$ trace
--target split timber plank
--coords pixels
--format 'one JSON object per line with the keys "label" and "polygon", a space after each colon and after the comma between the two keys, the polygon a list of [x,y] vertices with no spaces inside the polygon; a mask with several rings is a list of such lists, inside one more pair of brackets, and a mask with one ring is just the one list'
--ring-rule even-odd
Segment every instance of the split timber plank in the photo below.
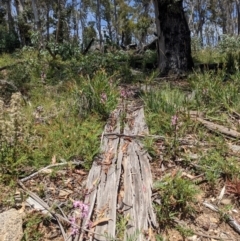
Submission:
{"label": "split timber plank", "polygon": [[[152,177],[151,173],[150,164],[151,159],[149,155],[144,150],[142,145],[139,140],[135,140],[130,143],[128,147],[127,156],[129,157],[124,166],[126,170],[131,170],[127,172],[132,176],[132,179],[125,183],[126,186],[124,186],[125,194],[128,198],[128,200],[132,200],[132,203],[129,204],[133,206],[132,213],[128,213],[132,218],[132,224],[134,227],[130,230],[126,230],[125,235],[125,241],[130,236],[135,234],[131,231],[139,232],[138,239],[136,239],[140,241],[145,240],[142,230],[148,230],[148,228],[157,227],[156,217],[153,210],[151,198],[152,192]],[[124,129],[124,134],[129,135],[141,135],[143,134],[148,135],[149,133],[146,123],[145,124],[144,112],[143,108],[141,108],[136,110],[128,112],[127,117],[127,123]]]}
{"label": "split timber plank", "polygon": [[[151,198],[152,192],[152,178],[150,164],[151,159],[147,152],[144,150],[140,140],[133,138],[125,138],[124,135],[148,135],[148,129],[145,121],[143,108],[134,106],[134,102],[131,102],[126,105],[124,105],[113,112],[105,128],[102,136],[101,147],[102,156],[101,161],[98,160],[94,161],[87,180],[86,188],[89,193],[84,202],[89,204],[90,207],[88,216],[83,220],[82,227],[88,230],[88,224],[91,219],[93,223],[99,221],[99,224],[91,231],[95,234],[88,233],[83,231],[75,240],[84,241],[87,234],[90,241],[105,241],[113,239],[116,237],[117,210],[127,220],[126,229],[124,235],[124,240],[130,237],[134,237],[138,241],[143,241],[147,240],[144,235],[143,231],[147,231],[151,228],[157,227],[156,217],[153,210]],[[127,111],[126,123],[122,134],[120,123],[122,110]],[[108,138],[111,133],[120,134],[114,136],[117,138]]]}

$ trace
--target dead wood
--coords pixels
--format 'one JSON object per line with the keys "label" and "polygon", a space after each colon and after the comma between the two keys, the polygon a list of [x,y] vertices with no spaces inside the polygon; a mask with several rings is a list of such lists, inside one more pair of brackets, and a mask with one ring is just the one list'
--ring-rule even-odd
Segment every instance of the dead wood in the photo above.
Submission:
{"label": "dead wood", "polygon": [[[90,240],[109,240],[109,237],[116,238],[116,233],[117,211],[126,220],[127,224],[123,240],[127,240],[127,237],[132,236],[137,234],[137,241],[143,241],[147,239],[143,236],[143,231],[147,231],[152,228],[157,227],[157,221],[153,210],[151,197],[152,193],[152,179],[149,161],[151,160],[150,156],[146,152],[138,138],[126,138],[126,136],[141,136],[144,134],[148,135],[148,129],[145,122],[143,108],[138,108],[131,102],[125,109],[127,113],[126,119],[128,123],[125,125],[122,134],[120,124],[121,114],[124,110],[120,109],[113,112],[110,119],[111,119],[105,127],[102,137],[101,147],[102,153],[102,161],[95,161],[91,169],[87,180],[86,189],[91,190],[90,194],[86,197],[84,202],[89,204],[89,214],[83,221],[82,226],[85,230],[90,220],[95,223],[103,219],[107,221],[95,226],[94,229],[95,235],[90,237]],[[88,232],[83,232],[74,239],[83,241]],[[108,138],[113,134],[115,138]],[[105,237],[101,237],[104,233]]]}
{"label": "dead wood", "polygon": [[221,209],[220,211],[219,208],[214,205],[209,203],[205,201],[204,203],[203,201],[203,205],[208,208],[212,210],[213,211],[217,212],[221,214],[223,214],[224,218],[230,227],[232,227],[239,235],[240,233],[240,224],[234,219],[230,216],[231,215],[221,213]]}
{"label": "dead wood", "polygon": [[240,133],[234,130],[224,126],[218,124],[212,123],[214,122],[207,121],[201,118],[196,116],[195,116],[190,117],[194,120],[196,120],[201,123],[210,130],[216,132],[224,134],[224,135],[236,138],[240,138]]}
{"label": "dead wood", "polygon": [[87,54],[87,53],[92,45],[95,39],[93,38],[92,38],[88,45],[83,52],[83,55]]}
{"label": "dead wood", "polygon": [[24,182],[38,175],[44,171],[51,168],[65,165],[80,165],[84,163],[80,161],[74,161],[72,162],[65,162],[53,164],[47,166],[43,168],[36,172],[35,172],[28,176],[21,179],[19,180],[22,182]]}

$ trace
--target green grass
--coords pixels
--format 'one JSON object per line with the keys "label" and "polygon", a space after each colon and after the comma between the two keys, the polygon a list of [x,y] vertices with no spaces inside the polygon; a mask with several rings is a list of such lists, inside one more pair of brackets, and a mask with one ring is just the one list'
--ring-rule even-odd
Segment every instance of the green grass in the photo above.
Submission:
{"label": "green grass", "polygon": [[[23,52],[23,59],[29,60],[26,64],[7,71],[8,78],[13,80],[21,90],[27,90],[26,102],[22,101],[18,111],[13,118],[10,112],[6,112],[0,117],[3,121],[0,130],[0,183],[8,188],[13,189],[17,179],[28,175],[24,168],[30,166],[35,169],[51,164],[52,157],[56,156],[57,162],[69,161],[75,158],[84,161],[85,169],[90,169],[94,157],[100,150],[100,137],[107,119],[112,110],[116,107],[119,98],[118,84],[122,82],[129,82],[129,76],[123,79],[124,74],[129,72],[127,64],[122,68],[118,67],[115,73],[112,59],[117,60],[117,56],[108,56],[109,59],[98,59],[101,68],[97,68],[97,64],[92,62],[93,56],[86,57],[81,63],[77,63],[75,59],[64,61],[59,57],[53,61],[48,55],[39,60],[35,51],[31,56],[31,50]],[[145,115],[151,135],[163,135],[162,150],[155,138],[148,138],[144,140],[145,147],[152,157],[153,161],[161,159],[161,164],[167,167],[172,167],[164,173],[160,180],[156,181],[154,187],[161,200],[161,205],[155,204],[156,213],[161,227],[174,227],[185,237],[191,235],[192,231],[184,226],[174,224],[174,218],[184,219],[194,215],[196,197],[201,191],[201,185],[182,176],[183,169],[193,176],[202,174],[206,184],[204,191],[206,196],[219,191],[219,183],[240,178],[238,155],[232,154],[228,147],[229,143],[238,144],[239,139],[227,139],[222,133],[210,131],[202,124],[191,118],[191,111],[198,111],[203,119],[240,131],[240,73],[236,71],[231,74],[222,69],[216,72],[193,73],[185,80],[186,87],[177,84],[168,83],[162,84],[155,83],[154,88],[149,91],[143,91],[142,99],[145,107]],[[41,222],[42,218],[37,216],[32,218],[28,217],[25,224],[25,240],[37,240],[41,239],[41,233],[32,234],[31,230]],[[198,53],[198,61],[205,62],[220,62],[223,57],[214,51],[205,50]],[[118,237],[123,238],[127,220],[119,216],[117,226]],[[11,63],[12,56],[3,54],[0,58],[0,66],[5,63]],[[46,85],[41,84],[39,75],[44,68],[46,72]],[[153,84],[156,73],[154,73],[145,79],[146,86]],[[119,56],[120,61],[127,60],[127,55]],[[196,154],[197,158],[191,158],[191,154]],[[157,240],[162,240],[160,232]],[[134,241],[134,236],[128,238]],[[174,117],[178,120],[173,123]],[[12,197],[9,191],[8,198]],[[10,204],[11,200],[5,203]],[[182,141],[186,141],[185,146]],[[209,194],[206,190],[211,190]]]}
{"label": "green grass", "polygon": [[180,172],[174,176],[168,175],[163,178],[155,183],[154,187],[158,192],[161,198],[161,205],[156,205],[156,211],[158,219],[160,226],[165,228],[167,225],[171,226],[173,221],[175,217],[181,216],[182,218],[187,216],[191,214],[195,209],[190,205],[195,201],[195,196],[199,191],[196,185],[195,185],[190,181],[182,178]]}
{"label": "green grass", "polygon": [[[239,71],[229,75],[223,70],[216,72],[192,73],[185,82],[186,87],[184,89],[181,84],[171,85],[168,83],[157,86],[153,89],[144,93],[142,97],[145,105],[145,114],[148,126],[151,134],[164,136],[165,140],[163,142],[164,148],[159,150],[158,143],[151,138],[145,140],[145,147],[153,157],[153,160],[161,161],[165,166],[169,165],[174,169],[171,171],[166,171],[165,176],[155,183],[155,189],[159,194],[161,201],[160,205],[156,204],[155,208],[160,225],[165,228],[169,225],[171,227],[175,227],[180,233],[184,237],[194,234],[191,229],[179,226],[173,221],[176,218],[185,220],[189,216],[194,215],[196,197],[199,193],[204,192],[205,197],[220,192],[219,184],[229,180],[239,179],[240,171],[239,156],[230,151],[228,145],[230,143],[240,145],[237,138],[229,139],[219,132],[215,132],[211,131],[205,126],[190,116],[193,111],[198,111],[201,118],[226,127],[239,131],[240,95],[240,90]],[[181,177],[181,171],[174,175],[175,171],[180,169],[187,170],[187,173],[196,176],[201,174],[205,183],[203,192],[200,185],[195,182]],[[178,116],[176,125],[172,125],[172,117]],[[196,154],[196,158],[192,159],[191,154]],[[184,145],[180,140],[185,140],[187,144]]]}
{"label": "green grass", "polygon": [[[83,161],[86,169],[90,169],[93,158],[99,152],[100,142],[100,137],[106,120],[111,111],[116,107],[118,95],[117,86],[114,80],[114,76],[108,76],[104,71],[100,71],[92,78],[80,76],[74,81],[69,81],[55,85],[43,85],[30,82],[28,94],[29,98],[28,102],[22,104],[19,108],[19,114],[12,116],[11,111],[4,113],[0,130],[0,142],[1,170],[2,174],[0,180],[7,184],[10,180],[19,178],[27,174],[21,171],[26,166],[30,166],[34,169],[49,165],[53,156],[55,156],[58,162],[74,160],[73,158]],[[103,95],[106,96],[102,101]]]}

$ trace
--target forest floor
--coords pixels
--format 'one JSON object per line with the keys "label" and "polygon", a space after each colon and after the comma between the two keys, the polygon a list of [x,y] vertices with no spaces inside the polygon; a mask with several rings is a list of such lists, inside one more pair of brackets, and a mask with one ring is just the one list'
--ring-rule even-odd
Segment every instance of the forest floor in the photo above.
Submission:
{"label": "forest floor", "polygon": [[[153,159],[147,158],[150,164],[151,170],[146,180],[151,177],[151,182],[145,183],[147,191],[135,186],[144,181],[143,175],[138,175],[139,179],[127,181],[125,188],[130,185],[135,191],[133,196],[137,195],[137,190],[142,191],[142,200],[146,199],[144,192],[148,195],[151,188],[151,199],[153,206],[163,205],[161,196],[151,183],[160,182],[166,177],[174,177],[180,174],[180,178],[192,182],[199,190],[190,206],[194,211],[186,215],[179,209],[178,212],[165,228],[161,225],[155,228],[153,222],[149,221],[149,215],[144,214],[148,220],[144,230],[140,230],[143,239],[139,239],[139,234],[135,237],[131,236],[131,240],[145,240],[156,241],[160,240],[179,241],[190,240],[188,241],[240,240],[240,208],[238,198],[240,194],[240,181],[232,182],[219,177],[213,187],[206,178],[206,173],[196,170],[200,156],[210,148],[214,148],[214,144],[205,140],[188,131],[179,141],[177,155],[172,158],[164,154],[168,148],[165,138],[157,135],[154,140],[154,146],[157,147],[158,153]],[[71,240],[74,229],[73,221],[69,218],[74,216],[74,209],[70,206],[69,201],[83,200],[93,194],[101,186],[100,176],[96,175],[91,180],[92,189],[89,185],[89,177],[91,173],[84,168],[81,160],[74,160],[68,163],[58,163],[53,155],[50,166],[40,171],[35,175],[27,175],[19,180],[18,186],[15,186],[14,200],[11,205],[2,203],[0,207],[0,213],[12,207],[24,210],[26,215],[23,229],[27,231],[30,238],[37,229],[39,237],[35,236],[33,240],[43,240],[50,241]],[[108,134],[119,141],[114,147],[108,144],[104,152],[95,158],[93,165],[97,164],[106,175],[116,164],[122,166],[123,159],[117,164],[119,152],[127,152],[127,148],[135,144],[139,146],[139,152],[142,152],[142,144],[136,144],[135,140],[149,134],[145,123],[143,111],[143,101],[138,97],[132,97],[120,105],[123,110],[128,104],[134,101],[135,105],[129,104],[137,111],[133,118],[132,113],[128,116],[124,116],[124,120],[129,132],[124,131],[121,121],[123,117],[120,113],[116,120],[111,116],[107,123],[108,133],[104,132],[99,138],[104,139]],[[113,191],[117,189],[116,196],[115,210],[111,210],[115,216],[115,227],[117,231],[117,240],[123,240],[127,230],[132,228],[131,217],[127,211],[123,216],[124,211],[119,207],[121,198],[124,199],[124,190],[120,184],[126,182],[124,173],[127,169],[126,165],[119,173],[117,178],[111,187]],[[103,226],[113,219],[106,215],[110,210],[108,205],[104,207],[103,202],[101,208],[96,208],[98,199],[104,200],[104,194],[95,193],[95,201],[90,205],[91,199],[87,202],[95,213],[84,233],[86,239],[90,239],[99,234],[96,230],[97,226]],[[228,129],[229,133],[221,134],[226,143],[221,144],[229,146],[228,155],[240,158],[240,147],[237,142],[238,136],[229,136],[232,132],[237,135],[237,130]],[[209,135],[219,135],[223,130],[218,126],[210,127],[208,122],[201,122],[206,128]],[[43,213],[30,206],[37,203],[55,218],[44,217]],[[12,187],[1,184],[2,201],[11,191]],[[125,85],[126,91],[135,92],[140,91],[138,87]],[[174,83],[182,88],[188,88],[188,83],[181,80]],[[136,155],[131,160],[140,160],[141,153],[136,157],[137,149],[131,152],[126,156]],[[172,195],[169,200],[172,206],[178,207],[178,201]],[[199,114],[193,113],[193,119],[199,122],[204,118]],[[98,240],[115,240],[103,233],[103,238]],[[74,220],[79,226],[83,225],[83,219]],[[25,167],[25,172],[34,173],[30,167]],[[187,156],[191,163],[186,163],[182,156]],[[132,165],[129,171],[133,176],[135,170]],[[3,103],[1,113],[8,111]],[[32,197],[36,201],[26,201],[27,196]],[[135,127],[140,129],[132,132]],[[115,148],[114,155],[110,152]],[[129,114],[127,109],[125,114]]]}

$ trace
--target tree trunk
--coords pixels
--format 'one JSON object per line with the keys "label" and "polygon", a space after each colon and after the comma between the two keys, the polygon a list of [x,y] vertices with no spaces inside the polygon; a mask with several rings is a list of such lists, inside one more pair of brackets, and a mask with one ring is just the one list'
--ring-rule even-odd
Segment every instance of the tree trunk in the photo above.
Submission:
{"label": "tree trunk", "polygon": [[12,14],[11,3],[11,1],[9,0],[7,0],[6,3],[7,16],[7,20],[8,30],[9,32],[14,31],[14,22]]}
{"label": "tree trunk", "polygon": [[57,9],[58,7],[57,14],[57,20],[58,18],[56,33],[56,42],[59,43],[63,43],[63,37],[64,39],[63,34],[63,14],[62,12],[63,8],[61,0],[58,0]]}
{"label": "tree trunk", "polygon": [[101,0],[97,0],[96,13],[96,25],[98,32],[99,38],[99,42],[100,50],[102,50],[102,41],[103,43],[102,39],[101,26]]}
{"label": "tree trunk", "polygon": [[30,44],[31,40],[30,39],[29,33],[30,27],[28,24],[27,18],[25,14],[24,13],[25,1],[23,0],[15,0],[15,3],[17,15],[17,21],[19,33],[21,41],[21,45],[24,46]]}
{"label": "tree trunk", "polygon": [[238,0],[236,2],[237,16],[237,32],[239,36],[240,34],[240,1]]}
{"label": "tree trunk", "polygon": [[116,44],[119,45],[119,25],[118,21],[117,6],[117,0],[113,0],[114,10],[114,25],[116,37]]}
{"label": "tree trunk", "polygon": [[47,15],[46,16],[46,27],[47,37],[47,41],[51,40],[50,39],[50,5],[49,1],[47,1],[46,6]]}
{"label": "tree trunk", "polygon": [[161,75],[174,74],[181,74],[190,70],[193,68],[193,61],[191,55],[191,43],[190,32],[185,16],[183,9],[182,0],[177,1],[173,0],[154,0],[155,11],[156,17],[156,22],[158,38],[158,49],[159,67]]}
{"label": "tree trunk", "polygon": [[32,8],[34,16],[34,25],[39,32],[40,34],[41,32],[41,27],[39,17],[37,5],[36,0],[32,0]]}

